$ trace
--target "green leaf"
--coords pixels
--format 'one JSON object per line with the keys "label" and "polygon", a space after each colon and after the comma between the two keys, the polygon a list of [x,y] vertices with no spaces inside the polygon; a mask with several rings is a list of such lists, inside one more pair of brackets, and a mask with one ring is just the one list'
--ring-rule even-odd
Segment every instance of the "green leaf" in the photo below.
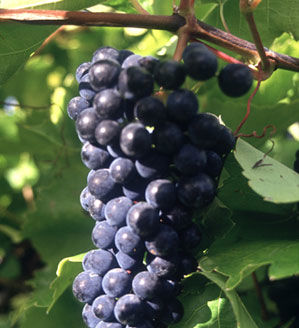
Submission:
{"label": "green leaf", "polygon": [[277,204],[269,202],[265,202],[261,196],[260,196],[249,187],[247,180],[242,174],[242,169],[236,160],[233,154],[231,154],[226,158],[225,165],[225,169],[229,174],[230,176],[224,180],[218,191],[218,197],[230,210],[234,211],[234,217],[237,214],[242,217],[249,216],[247,217],[257,216],[260,218],[276,218],[281,219],[281,217],[285,217],[291,215],[292,211],[292,205],[288,204]]}
{"label": "green leaf", "polygon": [[47,313],[49,313],[59,298],[72,283],[77,274],[78,274],[82,271],[82,267],[81,263],[83,259],[85,253],[65,258],[60,261],[58,265],[56,273],[57,277],[51,284],[50,288],[53,290],[52,301],[47,310]]}
{"label": "green leaf", "polygon": [[183,294],[179,298],[184,306],[184,317],[178,324],[169,326],[172,328],[232,328],[236,327],[236,321],[229,302],[222,290],[217,285],[212,283],[205,279],[202,275],[195,273],[183,281]]}
{"label": "green leaf", "polygon": [[295,172],[268,156],[264,158],[264,154],[244,141],[242,140],[238,140],[234,154],[236,159],[243,169],[243,174],[249,181],[249,186],[267,201],[277,203],[290,203],[299,201],[299,175]]}
{"label": "green leaf", "polygon": [[[43,42],[50,34],[54,32],[57,27],[49,26],[33,26],[17,23],[1,23],[0,30],[0,85],[7,81],[15,72],[23,66],[33,52],[39,48]],[[24,8],[29,9],[44,9],[67,10],[80,10],[102,2],[98,0],[75,0],[62,0],[52,1],[48,0],[40,1],[36,0],[30,1],[23,0],[17,1],[5,0],[1,2],[1,9],[20,9]]]}
{"label": "green leaf", "polygon": [[295,220],[291,220],[281,219],[280,221],[268,219],[262,219],[253,214],[251,218],[247,219],[243,217],[239,218],[237,224],[225,238],[217,241],[208,249],[208,254],[200,259],[200,265],[204,270],[209,271],[215,270],[223,274],[228,277],[226,284],[226,289],[232,289],[239,285],[244,278],[253,272],[258,268],[265,265],[270,265],[268,272],[270,279],[279,279],[291,276],[299,273],[299,242],[297,232],[299,228],[299,223]]}
{"label": "green leaf", "polygon": [[[287,0],[285,1],[275,0],[269,1],[262,1],[257,8],[254,13],[255,20],[262,39],[265,46],[270,46],[274,39],[279,36],[284,32],[292,33],[292,34],[298,41],[299,35],[299,23],[297,18],[299,14],[299,7],[296,0]],[[226,0],[224,6],[224,16],[231,33],[246,40],[253,41],[246,20],[241,13],[239,9],[239,2],[232,0]],[[219,9],[219,5],[209,14],[205,21],[210,24],[220,28],[224,29],[220,18]],[[222,0],[213,0],[215,1],[207,0],[200,0],[204,3],[210,3],[212,2],[218,4]]]}
{"label": "green leaf", "polygon": [[222,289],[229,300],[236,318],[237,323],[236,327],[245,328],[258,328],[258,327],[250,315],[239,296],[235,290],[226,290],[226,278],[222,275],[216,272],[210,272],[202,271],[201,274],[207,278],[212,281]]}

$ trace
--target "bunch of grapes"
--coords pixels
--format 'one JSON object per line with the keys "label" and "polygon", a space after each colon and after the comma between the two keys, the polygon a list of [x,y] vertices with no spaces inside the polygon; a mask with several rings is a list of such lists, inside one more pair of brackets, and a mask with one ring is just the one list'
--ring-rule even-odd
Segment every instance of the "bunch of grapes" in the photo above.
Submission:
{"label": "bunch of grapes", "polygon": [[[68,114],[75,121],[77,133],[83,144],[81,153],[82,161],[90,170],[87,179],[87,186],[80,195],[81,205],[96,222],[91,236],[96,249],[89,251],[83,259],[83,271],[74,280],[73,293],[80,302],[86,303],[83,310],[83,320],[89,328],[107,328],[136,327],[143,328],[164,327],[179,322],[183,315],[183,307],[177,298],[181,290],[181,281],[184,276],[197,270],[197,262],[192,253],[202,240],[199,226],[192,220],[195,210],[201,209],[213,201],[216,193],[217,180],[221,172],[224,158],[234,146],[235,138],[229,129],[220,123],[215,115],[207,113],[198,113],[199,105],[197,97],[190,91],[181,87],[188,75],[193,79],[204,81],[215,76],[217,69],[217,58],[204,45],[193,43],[186,48],[183,55],[184,64],[170,60],[162,62],[152,56],[142,57],[126,50],[119,51],[110,47],[102,47],[95,52],[91,62],[80,64],[76,73],[80,96],[71,99],[68,106]],[[247,93],[252,83],[252,75],[245,65],[228,64],[218,75],[219,87],[228,95],[235,97]],[[167,100],[161,101],[160,95],[167,95]],[[164,91],[153,93],[161,87]]]}

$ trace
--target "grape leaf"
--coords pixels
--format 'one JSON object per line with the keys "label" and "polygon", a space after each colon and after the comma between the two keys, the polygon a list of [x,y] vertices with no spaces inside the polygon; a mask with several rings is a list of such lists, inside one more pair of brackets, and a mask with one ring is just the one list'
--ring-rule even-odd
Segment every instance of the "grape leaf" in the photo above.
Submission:
{"label": "grape leaf", "polygon": [[229,302],[220,288],[207,280],[200,274],[196,273],[185,279],[183,283],[183,293],[179,298],[184,306],[184,317],[180,323],[169,326],[172,328],[231,328],[236,328],[236,321]]}
{"label": "grape leaf", "polygon": [[213,282],[220,287],[222,291],[223,291],[230,302],[232,308],[237,322],[236,327],[249,328],[258,328],[255,322],[250,315],[239,296],[235,290],[230,290],[226,289],[226,285],[225,283],[227,279],[223,275],[216,272],[209,272],[202,270],[201,274]]}
{"label": "grape leaf", "polygon": [[56,273],[57,277],[51,284],[50,288],[53,290],[52,301],[50,305],[48,306],[47,313],[49,313],[57,301],[65,291],[72,283],[76,275],[82,271],[82,267],[81,263],[83,259],[85,253],[65,258],[60,261],[58,265]]}
{"label": "grape leaf", "polygon": [[[298,41],[299,35],[299,24],[298,20],[299,10],[298,2],[295,0],[287,0],[285,1],[275,0],[269,1],[262,1],[254,12],[255,21],[263,42],[265,46],[270,46],[274,39],[279,36],[284,32],[292,33],[292,34]],[[239,3],[234,0],[227,0],[224,4],[224,16],[231,33],[237,36],[251,41],[252,38],[246,21],[239,9]],[[219,7],[218,5],[215,9],[211,11],[209,15],[205,20],[208,23],[216,27],[223,29],[223,25],[220,19]],[[221,0],[208,1],[202,0],[203,3],[211,3],[211,2],[219,4]]]}
{"label": "grape leaf", "polygon": [[226,159],[224,168],[229,173],[229,177],[224,180],[218,191],[218,197],[233,213],[243,217],[248,216],[250,217],[254,215],[265,219],[269,218],[273,220],[273,218],[281,219],[283,217],[290,216],[292,212],[292,205],[288,204],[277,204],[270,202],[265,202],[261,196],[260,196],[250,188],[246,179],[242,174],[242,169],[236,160],[232,152]]}
{"label": "grape leaf", "polygon": [[280,220],[264,220],[253,214],[251,218],[240,217],[236,225],[225,238],[217,241],[209,248],[207,255],[201,258],[200,263],[200,267],[208,271],[214,270],[223,274],[228,277],[226,284],[226,288],[231,289],[235,288],[244,278],[261,266],[270,265],[268,272],[270,279],[279,279],[294,275],[299,273],[299,242],[297,232],[299,228],[299,224],[296,220],[284,218]]}
{"label": "grape leaf", "polygon": [[239,139],[236,146],[235,157],[243,169],[243,174],[249,181],[249,186],[256,192],[264,198],[264,200],[276,203],[284,203],[299,202],[299,174],[268,156],[264,158],[264,154],[244,141]]}
{"label": "grape leaf", "polygon": [[[0,32],[0,85],[7,81],[17,70],[21,68],[33,52],[39,48],[43,42],[50,34],[54,32],[57,27],[53,26],[33,26],[17,23],[1,23]],[[75,1],[71,0],[49,1],[51,0],[39,1],[35,0],[31,1],[22,0],[18,1],[13,1],[8,0],[4,1],[1,1],[1,9],[20,9],[24,8],[29,9],[45,9],[68,10],[79,10],[102,2],[98,0],[77,0]]]}

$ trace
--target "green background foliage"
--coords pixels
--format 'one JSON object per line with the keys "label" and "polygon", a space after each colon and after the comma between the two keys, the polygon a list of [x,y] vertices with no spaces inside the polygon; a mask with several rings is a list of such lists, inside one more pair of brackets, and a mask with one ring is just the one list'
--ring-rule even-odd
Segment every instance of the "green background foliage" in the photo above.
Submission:
{"label": "green background foliage", "polygon": [[[93,222],[80,208],[79,196],[86,183],[87,170],[80,161],[80,143],[76,136],[73,122],[67,116],[66,107],[69,100],[77,94],[78,88],[74,75],[77,65],[90,59],[97,47],[108,45],[121,49],[128,49],[142,55],[152,55],[162,59],[170,58],[174,52],[176,37],[166,31],[108,28],[65,27],[46,47],[39,48],[45,40],[57,27],[33,26],[10,23],[0,23],[0,269],[0,294],[4,289],[7,300],[0,314],[0,327],[84,328],[81,318],[81,305],[73,298],[70,287],[74,277],[81,269],[82,254],[93,248],[90,238]],[[268,80],[263,83],[252,104],[252,113],[242,132],[250,133],[255,129],[259,134],[267,124],[274,124],[278,130],[273,139],[275,148],[262,162],[271,166],[252,167],[272,146],[268,138],[239,140],[235,151],[228,156],[220,181],[217,199],[196,217],[204,232],[203,243],[197,254],[201,272],[186,277],[181,297],[186,313],[182,322],[172,327],[195,328],[274,327],[279,321],[277,308],[267,296],[267,283],[299,274],[298,212],[295,203],[299,201],[299,176],[291,170],[299,144],[299,133],[294,124],[299,121],[299,73],[279,70]],[[280,1],[262,1],[256,12],[256,21],[265,45],[276,51],[299,57],[298,32],[299,5],[296,0]],[[234,131],[245,114],[248,95],[235,99],[229,98],[220,92],[215,78],[199,85],[190,79],[186,83],[186,87],[196,90],[200,103],[200,111],[216,113]],[[0,8],[11,9],[19,8],[76,10],[136,12],[129,1],[119,0],[53,0],[49,1],[23,0],[1,0]],[[199,0],[194,2],[197,17],[214,26],[223,28],[219,13],[222,5],[227,23],[232,33],[247,40],[251,39],[246,23],[239,12],[237,1]],[[263,322],[251,278],[251,272],[256,272],[271,313],[270,321]],[[152,13],[168,15],[172,13],[172,1],[141,0],[141,4]],[[292,124],[293,138],[287,131]],[[20,106],[7,105],[17,101]],[[30,252],[27,257],[20,250]],[[219,67],[226,65],[219,60]]]}

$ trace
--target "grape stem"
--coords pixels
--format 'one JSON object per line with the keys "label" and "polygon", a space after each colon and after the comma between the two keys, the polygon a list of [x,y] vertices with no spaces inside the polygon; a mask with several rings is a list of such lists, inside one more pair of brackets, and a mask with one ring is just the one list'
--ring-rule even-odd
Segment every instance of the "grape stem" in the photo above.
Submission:
{"label": "grape stem", "polygon": [[269,71],[271,68],[270,62],[267,56],[266,55],[264,47],[255,22],[254,17],[252,12],[248,13],[246,13],[245,16],[253,38],[263,66],[263,70],[265,71]]}
{"label": "grape stem", "polygon": [[[129,27],[165,30],[175,33],[186,24],[186,19],[180,15],[176,14],[169,16],[135,14],[105,13],[97,13],[69,11],[45,10],[4,9],[0,9],[0,23],[13,22],[42,25],[68,25],[91,26]],[[259,54],[256,46],[252,43],[237,37],[196,19],[196,25],[193,31],[189,31],[192,38],[199,38],[235,52],[247,58],[258,62]],[[299,58],[297,58],[274,52],[266,48],[264,48],[268,60],[277,68],[295,71],[299,71]]]}

